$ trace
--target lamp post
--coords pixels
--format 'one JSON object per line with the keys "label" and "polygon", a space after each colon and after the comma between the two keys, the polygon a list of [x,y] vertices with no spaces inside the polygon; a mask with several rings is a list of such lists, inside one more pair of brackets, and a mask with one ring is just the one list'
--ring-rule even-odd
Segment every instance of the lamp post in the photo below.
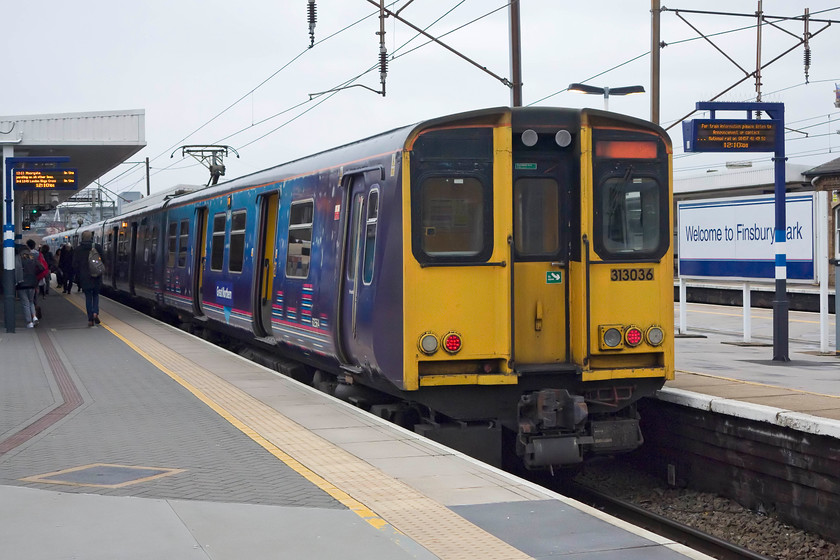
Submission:
{"label": "lamp post", "polygon": [[567,89],[570,91],[588,94],[594,94],[603,95],[604,99],[604,110],[609,110],[609,99],[610,95],[618,96],[619,95],[627,95],[641,93],[645,92],[644,87],[640,85],[626,86],[613,88],[607,87],[599,87],[576,83],[571,83]]}

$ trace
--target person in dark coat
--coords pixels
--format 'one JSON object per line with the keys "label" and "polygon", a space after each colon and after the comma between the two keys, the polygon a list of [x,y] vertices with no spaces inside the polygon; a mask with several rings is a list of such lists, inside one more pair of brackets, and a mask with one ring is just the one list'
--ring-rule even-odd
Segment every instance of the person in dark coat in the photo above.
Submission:
{"label": "person in dark coat", "polygon": [[87,315],[88,315],[88,326],[93,326],[100,323],[99,314],[99,294],[102,283],[102,276],[91,276],[88,260],[91,250],[94,246],[104,264],[104,252],[100,244],[93,244],[92,232],[86,231],[82,233],[81,242],[73,252],[73,270],[76,275],[79,286],[85,294]]}
{"label": "person in dark coat", "polygon": [[71,293],[74,278],[73,261],[73,250],[71,245],[68,243],[62,247],[59,259],[59,268],[62,273],[62,283],[63,293],[67,294]]}
{"label": "person in dark coat", "polygon": [[18,254],[15,258],[15,265],[16,287],[23,309],[23,313],[27,328],[32,328],[38,324],[38,319],[36,315],[35,294],[38,283],[37,275],[41,273],[43,269],[39,259],[33,256],[28,247],[23,246],[18,249]]}

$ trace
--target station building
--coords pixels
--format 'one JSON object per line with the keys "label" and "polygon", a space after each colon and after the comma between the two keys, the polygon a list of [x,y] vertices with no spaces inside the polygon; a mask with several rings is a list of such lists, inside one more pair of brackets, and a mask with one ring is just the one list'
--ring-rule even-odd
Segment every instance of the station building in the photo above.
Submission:
{"label": "station building", "polygon": [[[34,219],[45,213],[54,212],[56,207],[131,157],[145,146],[145,110],[140,110],[112,111],[14,116],[0,116],[0,145],[2,149],[2,170],[0,174],[3,196],[3,268],[2,287],[4,294],[5,323],[8,332],[14,332],[14,245],[23,241],[26,226]],[[30,174],[31,181],[18,173],[24,171]]]}

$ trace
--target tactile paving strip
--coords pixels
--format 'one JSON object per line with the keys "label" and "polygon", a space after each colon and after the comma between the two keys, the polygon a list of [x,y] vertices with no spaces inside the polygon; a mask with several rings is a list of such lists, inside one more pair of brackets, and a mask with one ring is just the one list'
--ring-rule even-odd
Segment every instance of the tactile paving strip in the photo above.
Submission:
{"label": "tactile paving strip", "polygon": [[376,515],[441,558],[471,560],[477,558],[489,560],[531,558],[526,554],[476,526],[442,505],[302,427],[267,405],[182,356],[136,328],[109,315],[104,322],[109,329],[165,373],[180,383],[249,436],[268,449],[262,439],[279,449],[274,454],[306,476],[300,469],[288,462],[285,456],[360,503],[348,506],[376,526]]}

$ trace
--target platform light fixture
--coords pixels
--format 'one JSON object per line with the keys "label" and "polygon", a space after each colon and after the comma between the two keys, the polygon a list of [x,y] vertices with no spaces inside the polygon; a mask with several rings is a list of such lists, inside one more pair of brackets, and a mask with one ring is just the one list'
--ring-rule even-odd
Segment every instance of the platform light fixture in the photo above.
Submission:
{"label": "platform light fixture", "polygon": [[600,87],[577,83],[571,83],[567,89],[570,91],[579,93],[603,95],[604,99],[604,110],[609,110],[609,99],[610,95],[617,96],[644,93],[645,91],[644,87],[640,85],[625,86],[613,88],[607,87]]}

